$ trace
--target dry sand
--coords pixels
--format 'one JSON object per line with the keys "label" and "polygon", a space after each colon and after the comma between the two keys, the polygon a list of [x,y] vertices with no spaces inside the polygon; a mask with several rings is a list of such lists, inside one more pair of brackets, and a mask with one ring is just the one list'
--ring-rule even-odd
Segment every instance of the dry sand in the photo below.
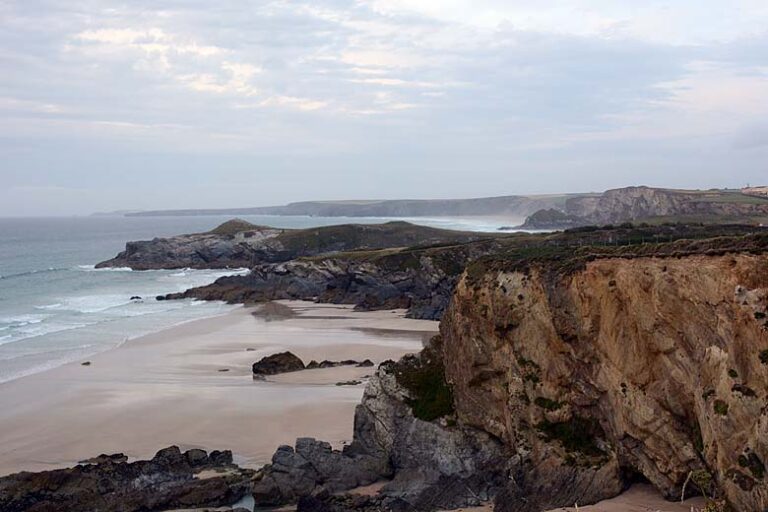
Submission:
{"label": "dry sand", "polygon": [[288,349],[306,361],[312,360],[370,359],[376,363],[416,351],[437,329],[437,322],[405,319],[403,310],[366,313],[353,312],[350,307],[285,301],[298,315],[271,321],[255,317],[245,307],[223,316],[195,321],[128,342],[116,349],[89,358],[90,367],[75,363],[0,385],[0,475],[23,470],[36,471],[68,466],[97,454],[122,452],[133,458],[148,458],[161,448],[174,444],[182,448],[231,449],[240,464],[256,467],[268,461],[278,444],[293,444],[296,437],[307,436],[325,439],[338,446],[351,439],[354,409],[361,398],[364,386],[335,386],[336,382],[363,378],[375,368],[338,368],[311,370],[279,376],[268,382],[253,381],[249,366],[263,356]]}
{"label": "dry sand", "polygon": [[[547,512],[679,512],[689,512],[702,510],[706,502],[701,498],[688,499],[683,503],[677,501],[665,501],[652,486],[647,484],[636,484],[621,495],[611,499],[600,502],[594,505],[553,509]],[[492,512],[493,508],[492,503],[484,506],[458,509],[458,512]]]}

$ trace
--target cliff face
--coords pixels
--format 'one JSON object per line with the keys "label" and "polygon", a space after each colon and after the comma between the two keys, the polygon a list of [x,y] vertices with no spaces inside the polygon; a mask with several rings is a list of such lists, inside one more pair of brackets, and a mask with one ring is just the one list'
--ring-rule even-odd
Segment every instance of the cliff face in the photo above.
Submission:
{"label": "cliff face", "polygon": [[720,190],[704,191],[693,191],[662,189],[640,186],[610,190],[600,194],[594,194],[572,197],[567,200],[559,215],[551,211],[541,210],[528,217],[523,227],[531,229],[566,229],[574,226],[616,224],[635,221],[673,221],[719,223],[727,222],[758,223],[765,222],[768,217],[768,197],[747,191]]}
{"label": "cliff face", "polygon": [[467,263],[498,248],[495,240],[448,247],[391,251],[375,251],[358,255],[351,254],[346,257],[334,257],[294,260],[282,263],[265,264],[254,267],[248,275],[224,277],[209,285],[188,290],[183,293],[166,295],[165,299],[193,298],[207,300],[222,300],[232,303],[249,303],[283,299],[316,300],[320,302],[342,304],[355,304],[360,310],[407,308],[409,318],[439,319],[449,302],[455,285]]}
{"label": "cliff face", "polygon": [[265,263],[284,262],[296,258],[348,251],[371,250],[394,247],[464,242],[488,238],[487,234],[452,231],[414,225],[406,222],[391,222],[373,225],[352,224],[303,229],[280,229],[253,225],[243,221],[232,220],[209,232],[127,243],[125,250],[112,259],[101,263],[96,267],[129,267],[135,270],[190,268],[243,268]]}
{"label": "cliff face", "polygon": [[575,272],[559,272],[542,263],[509,270],[470,270],[460,283],[441,324],[447,380],[452,384],[458,422],[483,430],[502,440],[509,451],[523,456],[527,479],[510,482],[496,510],[519,510],[514,496],[546,492],[546,506],[572,505],[617,493],[633,474],[643,475],[669,498],[678,498],[689,473],[706,488],[708,476],[738,510],[765,510],[768,505],[765,465],[768,460],[768,321],[768,255],[742,253],[629,259],[609,258],[591,261]]}
{"label": "cliff face", "polygon": [[537,210],[562,205],[567,197],[574,197],[573,193],[558,195],[526,196],[506,196],[464,199],[407,200],[363,200],[341,201],[309,201],[292,203],[281,206],[227,209],[175,210],[148,211],[128,213],[127,216],[232,215],[304,215],[334,217],[344,216],[351,217],[398,217],[499,215],[523,217]]}

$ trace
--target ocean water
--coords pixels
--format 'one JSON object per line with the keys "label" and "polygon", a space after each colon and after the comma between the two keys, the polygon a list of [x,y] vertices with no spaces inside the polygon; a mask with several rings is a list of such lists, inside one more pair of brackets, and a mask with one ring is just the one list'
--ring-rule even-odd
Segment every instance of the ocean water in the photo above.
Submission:
{"label": "ocean water", "polygon": [[[35,373],[115,347],[133,338],[191,320],[225,313],[234,307],[225,304],[187,300],[157,302],[156,296],[210,283],[219,277],[245,271],[168,270],[135,272],[128,269],[94,269],[95,264],[112,257],[122,250],[127,241],[207,231],[226,221],[230,217],[87,217],[83,218],[0,218],[0,383]],[[380,223],[392,219],[372,218],[245,216],[246,220],[258,224],[289,228],[299,228],[346,223]],[[420,219],[400,219],[442,228],[481,231],[494,231],[506,223],[492,219]],[[137,295],[142,300],[130,300]]]}

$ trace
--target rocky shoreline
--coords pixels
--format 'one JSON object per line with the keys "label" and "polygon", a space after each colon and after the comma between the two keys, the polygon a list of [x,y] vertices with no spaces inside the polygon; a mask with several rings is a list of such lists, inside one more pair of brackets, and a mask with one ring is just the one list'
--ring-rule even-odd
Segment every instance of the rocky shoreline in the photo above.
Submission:
{"label": "rocky shoreline", "polygon": [[231,451],[208,453],[198,449],[181,452],[178,447],[173,446],[159,451],[150,461],[128,462],[122,454],[100,456],[74,468],[32,473],[24,472],[0,478],[0,510],[7,512],[119,511],[124,512],[142,512],[148,510],[168,510],[174,508],[192,508],[229,506],[241,499],[251,491],[253,471],[240,468],[233,464]]}
{"label": "rocky shoreline", "polygon": [[[249,277],[228,278],[181,296],[252,302],[287,295],[392,307],[390,301],[407,299],[413,313],[429,298],[433,316],[441,316],[440,333],[418,354],[382,363],[366,385],[363,398],[355,411],[353,442],[339,450],[313,438],[299,438],[293,446],[279,446],[268,465],[247,478],[257,508],[296,504],[299,511],[429,511],[473,506],[492,501],[498,512],[535,512],[577,504],[585,505],[616,496],[635,481],[648,481],[669,500],[691,495],[706,495],[711,510],[762,510],[768,502],[765,465],[768,460],[768,394],[768,233],[750,226],[676,226],[589,228],[562,233],[352,256],[301,260],[255,268]],[[287,352],[256,362],[255,376],[306,369],[304,362]],[[376,482],[385,482],[375,496],[359,497],[346,492]],[[18,485],[19,475],[0,479],[0,485]],[[126,463],[107,460],[95,466],[109,468]],[[180,488],[185,490],[190,472],[185,465]],[[35,486],[35,477],[20,477]]]}

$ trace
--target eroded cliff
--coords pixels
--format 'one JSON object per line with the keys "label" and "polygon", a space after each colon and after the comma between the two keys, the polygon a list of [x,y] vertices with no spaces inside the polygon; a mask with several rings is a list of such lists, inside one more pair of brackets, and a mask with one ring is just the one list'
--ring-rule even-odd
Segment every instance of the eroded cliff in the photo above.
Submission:
{"label": "eroded cliff", "polygon": [[546,255],[540,258],[498,258],[473,265],[459,284],[441,325],[447,379],[453,389],[458,422],[487,432],[502,440],[509,451],[523,457],[524,478],[510,481],[497,500],[497,510],[524,510],[519,498],[539,500],[539,509],[594,501],[617,493],[637,474],[647,479],[669,498],[679,498],[689,475],[710,493],[717,489],[737,510],[763,511],[768,504],[765,464],[768,459],[768,416],[766,412],[768,385],[768,258],[764,236],[693,243],[682,243],[618,254]]}

